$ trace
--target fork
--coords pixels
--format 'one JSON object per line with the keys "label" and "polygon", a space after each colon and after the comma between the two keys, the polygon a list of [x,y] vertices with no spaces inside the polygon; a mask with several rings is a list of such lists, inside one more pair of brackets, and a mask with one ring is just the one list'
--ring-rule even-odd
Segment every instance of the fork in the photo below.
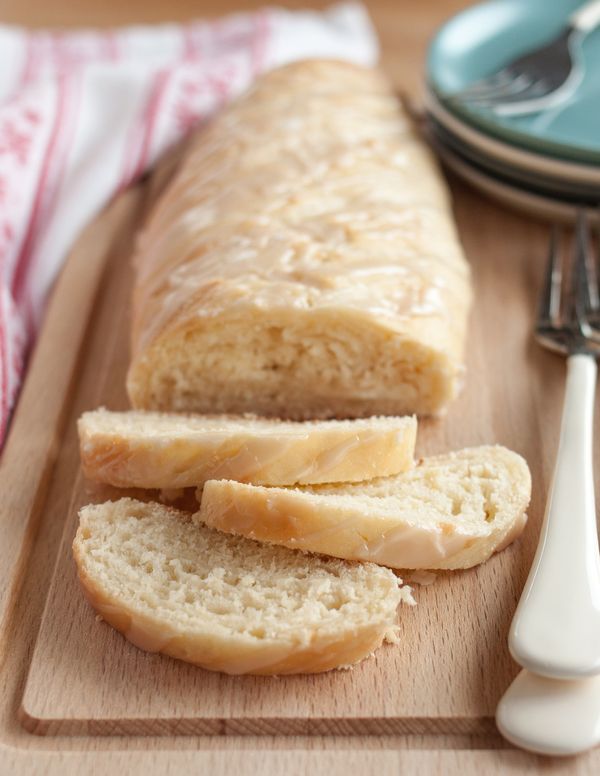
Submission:
{"label": "fork", "polygon": [[537,340],[544,346],[567,355],[567,378],[558,452],[541,534],[533,564],[513,620],[509,636],[509,649],[515,660],[534,673],[553,678],[576,679],[600,673],[600,559],[598,547],[592,459],[592,426],[597,369],[596,358],[600,353],[599,303],[595,259],[591,250],[588,223],[585,212],[580,210],[577,218],[574,262],[569,286],[565,289],[558,231],[554,230],[536,329]]}
{"label": "fork", "polygon": [[542,46],[511,61],[490,76],[479,80],[448,98],[453,102],[471,107],[490,108],[499,115],[519,115],[540,111],[555,106],[573,94],[583,77],[580,53],[583,38],[600,24],[600,0],[592,0],[579,8],[568,18],[567,23],[557,37]]}

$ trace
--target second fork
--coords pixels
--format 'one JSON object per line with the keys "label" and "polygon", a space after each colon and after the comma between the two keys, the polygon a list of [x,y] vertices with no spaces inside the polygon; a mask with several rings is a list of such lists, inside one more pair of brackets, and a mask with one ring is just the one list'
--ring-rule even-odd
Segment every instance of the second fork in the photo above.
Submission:
{"label": "second fork", "polygon": [[558,453],[539,543],[531,570],[513,620],[509,638],[509,648],[515,660],[530,671],[553,678],[575,679],[600,673],[600,558],[598,546],[592,460],[592,430],[597,368],[596,358],[600,353],[599,333],[594,325],[598,315],[598,293],[594,263],[590,250],[585,213],[581,211],[578,219],[575,261],[566,303],[562,304],[563,273],[556,236],[553,241],[536,333],[541,344],[567,354],[567,379]]}

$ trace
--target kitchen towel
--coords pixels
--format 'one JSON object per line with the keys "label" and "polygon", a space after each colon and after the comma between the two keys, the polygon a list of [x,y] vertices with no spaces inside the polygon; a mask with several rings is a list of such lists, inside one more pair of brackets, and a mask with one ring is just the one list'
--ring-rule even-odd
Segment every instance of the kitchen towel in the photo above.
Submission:
{"label": "kitchen towel", "polygon": [[99,31],[36,31],[0,26],[0,445],[5,438],[9,420],[22,381],[28,352],[41,321],[48,292],[77,234],[111,197],[146,172],[168,147],[246,88],[259,73],[291,61],[313,57],[340,58],[366,65],[375,63],[378,52],[377,41],[366,12],[361,4],[344,3],[319,12],[270,8],[211,21],[132,27]]}

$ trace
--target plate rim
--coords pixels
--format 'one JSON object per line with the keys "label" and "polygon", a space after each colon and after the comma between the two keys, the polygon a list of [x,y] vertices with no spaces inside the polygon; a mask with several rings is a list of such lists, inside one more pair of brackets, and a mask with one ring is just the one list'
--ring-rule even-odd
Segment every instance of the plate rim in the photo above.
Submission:
{"label": "plate rim", "polygon": [[[479,115],[466,110],[457,109],[453,114],[461,119],[464,123],[489,137],[493,137],[499,142],[523,149],[538,155],[551,156],[566,163],[596,165],[600,172],[600,150],[566,142],[552,137],[539,137],[534,133],[490,120],[485,114]],[[482,0],[459,10],[443,22],[432,37],[427,48],[426,63],[426,75],[427,87],[446,108],[446,110],[452,111],[447,102],[448,95],[442,88],[438,88],[438,67],[433,67],[433,59],[443,37],[449,29],[458,24],[464,23],[464,19],[474,12],[497,5],[504,0]],[[574,8],[578,7],[576,2]]]}
{"label": "plate rim", "polygon": [[[574,222],[578,207],[571,203],[524,190],[499,181],[476,169],[472,168],[448,149],[444,148],[435,150],[442,163],[460,178],[470,185],[509,207],[522,215],[532,214],[546,220],[557,220],[563,222]],[[593,217],[598,212],[591,208],[585,208]]]}
{"label": "plate rim", "polygon": [[507,163],[533,173],[549,175],[570,183],[576,182],[600,186],[600,166],[593,166],[580,162],[562,160],[537,152],[517,147],[486,134],[480,129],[468,124],[451,112],[440,100],[430,85],[426,84],[424,95],[424,108],[438,123],[465,143],[474,147],[484,154],[498,161]]}
{"label": "plate rim", "polygon": [[526,170],[507,162],[501,162],[490,156],[482,153],[473,146],[464,143],[435,120],[432,115],[427,115],[426,132],[434,145],[440,145],[455,153],[467,163],[489,175],[498,179],[533,192],[538,191],[551,197],[588,201],[600,204],[600,184],[590,184],[584,183]]}

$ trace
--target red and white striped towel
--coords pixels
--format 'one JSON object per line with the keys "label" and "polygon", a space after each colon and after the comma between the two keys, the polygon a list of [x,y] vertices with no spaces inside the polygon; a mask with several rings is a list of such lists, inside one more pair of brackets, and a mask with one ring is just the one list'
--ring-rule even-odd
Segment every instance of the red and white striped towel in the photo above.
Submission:
{"label": "red and white striped towel", "polygon": [[351,3],[334,6],[322,13],[268,9],[217,20],[103,31],[35,32],[0,26],[0,445],[4,439],[9,417],[21,384],[27,352],[42,317],[47,293],[76,235],[109,198],[150,167],[166,148],[224,103],[247,88],[258,73],[293,60],[327,55],[369,65],[377,59],[377,42],[364,7]]}

